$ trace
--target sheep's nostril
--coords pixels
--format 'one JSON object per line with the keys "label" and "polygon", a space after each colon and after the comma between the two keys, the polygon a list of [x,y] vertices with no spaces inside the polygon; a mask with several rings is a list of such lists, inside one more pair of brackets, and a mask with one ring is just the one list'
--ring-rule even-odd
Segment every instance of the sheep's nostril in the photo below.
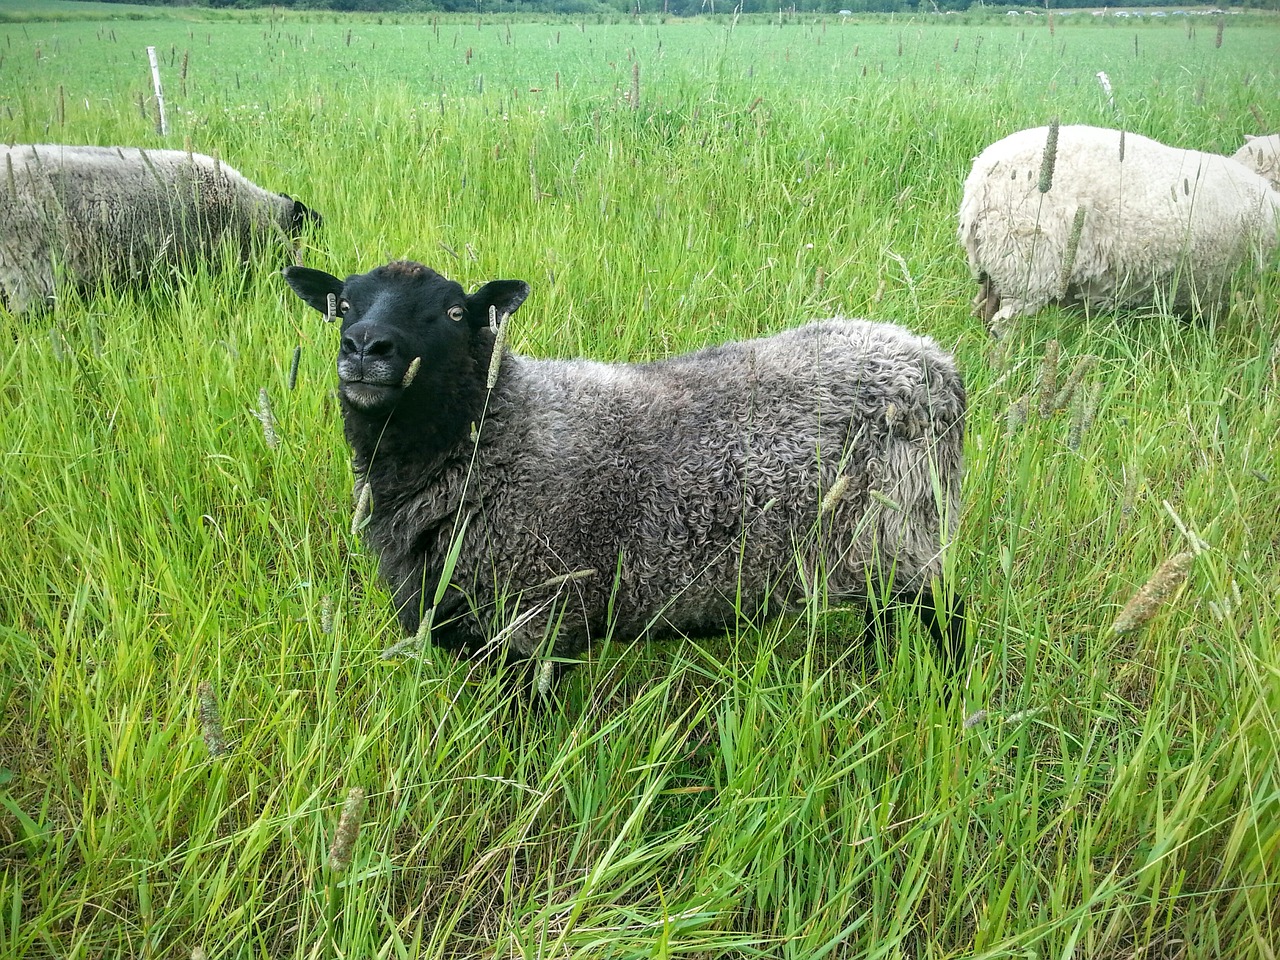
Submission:
{"label": "sheep's nostril", "polygon": [[365,357],[377,357],[390,355],[394,348],[392,341],[388,339],[375,338],[367,341],[364,350]]}
{"label": "sheep's nostril", "polygon": [[359,353],[359,348],[355,340],[348,336],[341,337],[340,350],[342,355],[350,355]]}

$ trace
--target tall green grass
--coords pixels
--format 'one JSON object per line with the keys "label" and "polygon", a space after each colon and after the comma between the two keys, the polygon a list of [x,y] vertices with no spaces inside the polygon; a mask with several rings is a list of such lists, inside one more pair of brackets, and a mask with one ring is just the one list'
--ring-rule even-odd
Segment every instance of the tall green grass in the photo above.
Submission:
{"label": "tall green grass", "polygon": [[[1209,18],[1161,23],[952,23],[957,18],[864,22],[544,24],[262,15],[220,20],[0,24],[0,140],[190,145],[318,208],[327,220],[303,248],[306,263],[342,273],[408,255],[471,285],[500,276],[528,279],[534,294],[513,321],[513,346],[533,354],[645,359],[840,312],[903,322],[956,350],[969,385],[968,472],[954,572],[970,601],[972,662],[959,679],[942,675],[911,624],[897,650],[862,651],[854,616],[818,610],[705,642],[600,647],[564,681],[555,707],[530,712],[492,671],[444,658],[380,660],[399,635],[373,561],[351,536],[350,472],[332,392],[334,333],[290,295],[271,265],[199,268],[177,282],[68,295],[52,315],[0,320],[0,956],[288,957],[1272,957],[1280,940],[1280,510],[1280,278],[1243,280],[1225,316],[1191,323],[1153,311],[1117,314],[1046,310],[996,347],[967,309],[973,287],[953,233],[961,183],[971,157],[998,136],[1045,121],[1117,123],[1173,143],[1231,152],[1246,133],[1275,129],[1279,26],[1263,18],[1231,17],[1219,49]],[[1095,355],[1096,419],[1074,442],[1071,407],[1042,419],[1037,404],[1050,339],[1064,368]],[[1185,583],[1143,629],[1117,636],[1110,624],[1151,572],[1195,541],[1199,551]],[[149,91],[145,45],[160,47],[173,132],[162,142],[136,102]],[[327,858],[349,788],[363,787],[368,801],[349,867],[335,872]],[[231,752],[214,757],[203,738],[198,686],[210,683]],[[280,442],[269,448],[256,414],[265,388]],[[1102,68],[1116,87],[1118,120],[1093,79]],[[1025,423],[1007,414],[1027,396]]]}

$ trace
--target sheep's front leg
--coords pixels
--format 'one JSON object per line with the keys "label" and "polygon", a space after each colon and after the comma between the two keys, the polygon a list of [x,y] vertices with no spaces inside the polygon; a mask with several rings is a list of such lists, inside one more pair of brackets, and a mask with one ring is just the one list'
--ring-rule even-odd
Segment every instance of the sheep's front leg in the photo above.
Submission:
{"label": "sheep's front leg", "polygon": [[889,640],[896,612],[904,608],[912,608],[928,632],[941,661],[949,671],[957,669],[963,664],[965,645],[964,627],[966,616],[964,599],[958,596],[948,599],[948,592],[940,584],[937,592],[927,587],[916,593],[894,592],[886,600],[876,596],[869,600],[866,615],[867,629],[878,643],[885,643]]}
{"label": "sheep's front leg", "polygon": [[972,314],[981,318],[985,325],[990,329],[992,318],[1000,306],[1000,294],[988,273],[983,273],[979,278],[979,292],[972,300]]}

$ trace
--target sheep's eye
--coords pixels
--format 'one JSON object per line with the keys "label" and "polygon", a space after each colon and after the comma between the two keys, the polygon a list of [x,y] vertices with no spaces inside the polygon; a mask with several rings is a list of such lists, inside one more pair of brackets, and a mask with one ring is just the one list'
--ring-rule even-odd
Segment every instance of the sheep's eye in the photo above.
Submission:
{"label": "sheep's eye", "polygon": [[460,306],[453,306],[448,309],[447,313],[450,319],[456,322],[462,321],[465,315],[464,307]]}
{"label": "sheep's eye", "polygon": [[344,298],[338,303],[338,309],[340,314],[345,314],[350,310],[351,306],[349,301]]}

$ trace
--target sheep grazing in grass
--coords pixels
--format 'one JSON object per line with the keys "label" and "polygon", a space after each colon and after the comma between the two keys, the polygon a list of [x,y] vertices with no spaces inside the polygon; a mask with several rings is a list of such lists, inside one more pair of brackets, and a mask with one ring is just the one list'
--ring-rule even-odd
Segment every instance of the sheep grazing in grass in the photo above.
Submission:
{"label": "sheep grazing in grass", "polygon": [[724,631],[740,616],[755,619],[780,612],[823,590],[828,599],[913,604],[947,654],[961,648],[962,612],[942,585],[942,553],[958,520],[965,392],[953,362],[934,342],[894,325],[838,319],[656,362],[633,365],[531,358],[503,350],[506,322],[529,293],[524,281],[491,281],[472,293],[419,263],[397,262],[342,280],[318,270],[291,266],[283,272],[291,288],[316,310],[342,318],[338,392],[359,489],[372,491],[364,535],[392,589],[402,629],[414,635],[428,616],[434,643],[470,654],[498,652],[506,659],[577,655],[596,639]]}
{"label": "sheep grazing in grass", "polygon": [[973,277],[982,285],[973,308],[998,336],[1018,317],[1034,314],[1052,301],[1077,302],[1096,307],[1158,305],[1184,312],[1212,312],[1222,304],[1234,272],[1248,263],[1261,268],[1276,246],[1280,229],[1280,195],[1259,171],[1275,164],[1276,137],[1254,139],[1233,158],[1170,147],[1133,133],[1085,126],[1050,126],[1020,131],[990,145],[976,158],[965,184],[959,212],[959,233]]}
{"label": "sheep grazing in grass", "polygon": [[170,150],[40,144],[5,147],[0,168],[0,298],[15,314],[46,304],[55,297],[55,278],[61,276],[78,289],[89,290],[102,281],[126,281],[151,275],[156,269],[214,259],[221,244],[229,241],[242,260],[249,260],[255,243],[298,236],[306,224],[320,220],[307,206],[282,194],[267,192],[213,157]]}

